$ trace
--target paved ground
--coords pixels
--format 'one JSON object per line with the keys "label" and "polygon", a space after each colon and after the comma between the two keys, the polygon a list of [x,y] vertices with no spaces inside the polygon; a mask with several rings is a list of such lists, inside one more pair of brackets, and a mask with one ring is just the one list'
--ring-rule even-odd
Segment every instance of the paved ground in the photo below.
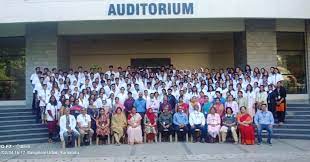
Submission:
{"label": "paved ground", "polygon": [[81,162],[87,161],[94,162],[158,162],[170,161],[175,162],[180,161],[193,162],[204,161],[227,162],[241,162],[239,160],[253,162],[281,162],[279,161],[288,162],[292,161],[297,162],[310,162],[310,140],[282,140],[275,139],[272,146],[264,144],[259,146],[257,145],[249,146],[229,144],[212,144],[190,143],[169,143],[145,144],[132,146],[126,145],[117,146],[113,145],[104,145],[98,146],[94,145],[90,146],[86,146],[78,148],[62,149],[60,143],[49,144],[23,145],[27,148],[2,148],[5,147],[11,147],[9,146],[0,146],[0,161],[19,162],[62,162],[66,161]]}

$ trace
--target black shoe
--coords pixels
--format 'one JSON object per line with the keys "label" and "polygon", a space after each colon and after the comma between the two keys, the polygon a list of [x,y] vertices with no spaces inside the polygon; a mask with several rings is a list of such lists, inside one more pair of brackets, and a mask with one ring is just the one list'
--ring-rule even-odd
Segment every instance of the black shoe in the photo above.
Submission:
{"label": "black shoe", "polygon": [[200,142],[203,143],[205,142],[205,139],[203,138],[201,138]]}

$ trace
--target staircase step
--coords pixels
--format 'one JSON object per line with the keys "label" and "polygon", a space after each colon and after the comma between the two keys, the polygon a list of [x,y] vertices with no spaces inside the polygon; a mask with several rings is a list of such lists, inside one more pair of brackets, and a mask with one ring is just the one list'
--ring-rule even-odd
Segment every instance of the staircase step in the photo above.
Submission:
{"label": "staircase step", "polygon": [[288,103],[287,106],[288,107],[309,107],[310,109],[310,104],[295,104],[297,103],[293,104]]}
{"label": "staircase step", "polygon": [[16,108],[9,108],[3,107],[5,108],[0,108],[0,113],[11,112],[11,113],[16,112],[32,112],[32,109],[24,107]]}
{"label": "staircase step", "polygon": [[310,111],[310,107],[287,107],[287,111]]}
{"label": "staircase step", "polygon": [[49,130],[46,128],[23,128],[25,129],[21,129],[7,130],[1,130],[0,133],[2,135],[10,135],[19,134],[34,133],[39,133],[46,132]]}
{"label": "staircase step", "polygon": [[[279,133],[275,133],[272,138],[285,139],[304,139],[308,140],[310,139],[310,135],[306,134],[289,134]],[[266,138],[266,136],[268,135],[265,134],[265,135],[262,136]]]}
{"label": "staircase step", "polygon": [[39,123],[34,123],[26,124],[22,123],[24,124],[10,125],[4,125],[0,126],[0,131],[3,130],[13,130],[18,129],[33,128],[46,128],[46,125]]}
{"label": "staircase step", "polygon": [[23,139],[39,138],[44,138],[44,136],[47,140],[48,136],[48,132],[41,132],[39,133],[29,133],[17,134],[5,135],[1,135],[0,137],[0,141],[12,140]]}
{"label": "staircase step", "polygon": [[310,110],[308,111],[287,111],[287,115],[310,115]]}
{"label": "staircase step", "polygon": [[15,145],[20,144],[18,145],[27,144],[43,143],[46,143],[47,142],[47,138],[45,137],[41,137],[39,138],[20,139],[16,139],[10,140],[0,141],[0,145],[4,145],[8,144]]}
{"label": "staircase step", "polygon": [[20,116],[29,115],[33,115],[31,111],[17,112],[11,112],[7,111],[9,112],[0,112],[0,117],[4,117],[8,116],[6,117],[13,116]]}
{"label": "staircase step", "polygon": [[282,134],[280,133],[287,134],[305,134],[310,135],[310,129],[294,129],[278,128],[274,128],[273,131],[276,135],[278,133]]}
{"label": "staircase step", "polygon": [[286,123],[281,126],[277,128],[293,129],[309,129],[310,131],[310,124],[290,124]]}
{"label": "staircase step", "polygon": [[0,126],[11,125],[17,125],[22,123],[23,124],[34,124],[37,122],[33,119],[28,119],[24,120],[16,120],[2,121],[0,122]]}
{"label": "staircase step", "polygon": [[286,119],[310,119],[310,115],[286,115]]}
{"label": "staircase step", "polygon": [[310,126],[310,120],[308,119],[286,119],[285,122],[287,124],[309,124]]}
{"label": "staircase step", "polygon": [[25,120],[30,119],[35,120],[36,118],[36,116],[34,115],[16,115],[12,116],[4,116],[0,117],[0,121],[6,121],[21,120]]}

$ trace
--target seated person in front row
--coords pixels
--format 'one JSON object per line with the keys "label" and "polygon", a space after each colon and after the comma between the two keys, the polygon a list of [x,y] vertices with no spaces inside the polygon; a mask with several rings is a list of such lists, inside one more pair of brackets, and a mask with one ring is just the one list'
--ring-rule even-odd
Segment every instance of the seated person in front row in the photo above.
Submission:
{"label": "seated person in front row", "polygon": [[128,128],[127,126],[128,142],[131,146],[132,145],[136,143],[137,144],[141,144],[143,143],[142,134],[141,122],[142,118],[140,114],[138,112],[137,114],[137,109],[134,107],[133,107],[130,114],[128,116]]}
{"label": "seated person in front row", "polygon": [[196,142],[197,140],[195,134],[195,130],[198,129],[199,129],[201,134],[200,137],[201,138],[200,141],[201,142],[203,143],[205,140],[206,135],[205,120],[204,114],[201,112],[199,112],[199,107],[198,105],[194,105],[194,111],[190,113],[189,118],[189,123],[191,128],[191,134],[193,138],[193,142]]}
{"label": "seated person in front row", "polygon": [[168,136],[172,135],[173,131],[172,124],[172,115],[169,111],[169,107],[167,106],[163,108],[163,112],[160,115],[158,121],[159,119],[159,124],[158,128],[159,132],[160,132],[164,135]]}
{"label": "seated person in front row", "polygon": [[216,113],[216,109],[215,107],[211,107],[210,112],[207,117],[208,131],[209,136],[210,138],[210,142],[213,143],[214,143],[216,138],[219,134],[221,121],[220,116],[220,115]]}
{"label": "seated person in front row", "polygon": [[[79,136],[79,134],[77,130],[75,129],[76,125],[76,120],[74,116],[70,114],[70,108],[66,108],[64,113],[65,113],[64,115],[60,117],[59,125],[60,127],[60,136],[61,140],[65,142],[66,144],[71,143],[71,147],[75,142],[75,141]],[[68,137],[71,136],[71,138]]]}
{"label": "seated person in front row", "polygon": [[85,134],[88,134],[88,139],[84,140],[87,142],[89,141],[91,144],[92,135],[93,137],[94,132],[91,128],[91,120],[90,115],[86,114],[87,111],[86,108],[82,108],[81,112],[82,113],[77,116],[77,121],[80,135],[82,142],[84,139]]}
{"label": "seated person in front row", "polygon": [[177,132],[178,136],[181,136],[182,138],[182,140],[184,140],[184,136],[188,131],[188,126],[187,128],[188,122],[188,116],[184,112],[181,106],[178,107],[178,112],[175,113],[173,117],[174,130]]}
{"label": "seated person in front row", "polygon": [[254,121],[257,127],[257,131],[258,145],[260,145],[262,141],[262,130],[265,129],[266,129],[268,133],[268,137],[267,142],[269,145],[272,145],[271,140],[272,133],[272,129],[274,124],[274,120],[273,115],[271,112],[267,110],[267,106],[266,104],[262,104],[261,106],[262,110],[257,112],[254,118]]}
{"label": "seated person in front row", "polygon": [[222,142],[224,142],[226,141],[227,133],[230,132],[231,132],[233,138],[236,145],[238,142],[238,138],[236,130],[236,119],[233,113],[233,111],[231,107],[227,107],[226,109],[226,113],[223,119],[223,121],[222,125],[223,125],[220,130],[222,139]]}
{"label": "seated person in front row", "polygon": [[155,139],[157,135],[157,115],[154,114],[156,113],[154,113],[152,108],[148,108],[144,118],[144,123],[145,127],[144,130],[145,128],[144,132],[145,130],[146,139],[148,143],[152,143]]}

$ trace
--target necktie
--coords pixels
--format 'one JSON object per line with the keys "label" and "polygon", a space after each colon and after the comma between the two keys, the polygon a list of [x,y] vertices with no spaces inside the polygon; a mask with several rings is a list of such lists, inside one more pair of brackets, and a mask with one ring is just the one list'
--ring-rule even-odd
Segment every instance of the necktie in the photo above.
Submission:
{"label": "necktie", "polygon": [[69,129],[70,127],[70,122],[68,114],[66,117],[66,128]]}

